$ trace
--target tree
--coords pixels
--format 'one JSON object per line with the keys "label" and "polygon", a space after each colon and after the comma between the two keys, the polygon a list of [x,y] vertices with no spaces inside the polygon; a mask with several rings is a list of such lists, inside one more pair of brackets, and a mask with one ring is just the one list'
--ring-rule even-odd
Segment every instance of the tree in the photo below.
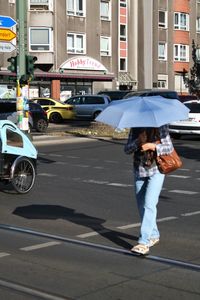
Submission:
{"label": "tree", "polygon": [[194,63],[191,69],[190,70],[190,76],[188,73],[184,68],[183,71],[183,79],[185,86],[189,89],[189,93],[192,94],[197,95],[199,99],[200,95],[200,59],[199,55],[200,53],[200,49],[197,44],[196,46],[194,41],[193,39],[192,44],[192,58]]}

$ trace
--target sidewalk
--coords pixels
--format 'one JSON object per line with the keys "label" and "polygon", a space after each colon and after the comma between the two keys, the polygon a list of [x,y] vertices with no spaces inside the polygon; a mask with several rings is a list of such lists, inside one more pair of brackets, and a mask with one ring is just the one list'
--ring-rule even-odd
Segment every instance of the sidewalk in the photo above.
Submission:
{"label": "sidewalk", "polygon": [[90,141],[93,140],[88,137],[80,137],[68,134],[59,133],[55,134],[51,133],[53,134],[34,135],[32,135],[32,141],[34,145],[41,145],[54,144],[73,143],[77,143]]}

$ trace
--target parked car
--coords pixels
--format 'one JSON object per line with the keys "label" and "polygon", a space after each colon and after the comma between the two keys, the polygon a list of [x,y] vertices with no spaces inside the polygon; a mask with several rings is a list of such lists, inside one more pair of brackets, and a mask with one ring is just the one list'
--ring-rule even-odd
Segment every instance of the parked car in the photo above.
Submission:
{"label": "parked car", "polygon": [[179,98],[181,102],[184,102],[192,100],[198,100],[198,97],[194,95],[179,95]]}
{"label": "parked car", "polygon": [[[39,132],[44,132],[47,130],[48,124],[47,115],[46,113],[39,104],[31,103],[31,101],[28,102],[29,106],[29,126],[31,130],[35,130]],[[16,102],[16,98],[11,98],[13,99],[8,99],[0,100],[0,119],[3,120],[7,119],[11,121],[16,124],[17,124],[17,119]]]}
{"label": "parked car", "polygon": [[126,99],[132,97],[136,97],[140,96],[144,97],[149,96],[161,96],[165,98],[172,99],[179,99],[178,93],[176,91],[160,89],[161,90],[155,89],[151,89],[153,90],[134,91],[132,91],[126,94],[123,98],[124,99]]}
{"label": "parked car", "polygon": [[65,120],[70,120],[74,119],[75,115],[74,108],[72,105],[66,104],[59,101],[55,100],[51,98],[32,98],[34,99],[30,99],[35,103],[37,103],[41,105],[41,106],[47,113],[48,120],[53,123],[60,123],[64,121]]}
{"label": "parked car", "polygon": [[116,100],[124,99],[123,98],[124,96],[130,92],[130,90],[104,90],[100,91],[96,94],[101,95],[103,94],[106,95],[110,97],[111,101]]}
{"label": "parked car", "polygon": [[106,95],[76,95],[78,96],[71,97],[64,102],[66,103],[74,106],[75,111],[76,115],[76,118],[84,118],[95,119],[99,113],[105,109],[109,104],[110,102],[110,98]]}
{"label": "parked car", "polygon": [[32,118],[32,122],[28,122],[30,123],[29,126],[31,130],[34,129],[39,132],[46,132],[46,131],[48,127],[48,120],[46,111],[37,103],[32,103],[34,102],[29,101],[29,116]]}
{"label": "parked car", "polygon": [[177,121],[170,124],[169,127],[170,134],[175,138],[179,138],[184,134],[200,134],[200,100],[191,100],[183,103],[190,109],[189,115],[189,118],[186,120]]}

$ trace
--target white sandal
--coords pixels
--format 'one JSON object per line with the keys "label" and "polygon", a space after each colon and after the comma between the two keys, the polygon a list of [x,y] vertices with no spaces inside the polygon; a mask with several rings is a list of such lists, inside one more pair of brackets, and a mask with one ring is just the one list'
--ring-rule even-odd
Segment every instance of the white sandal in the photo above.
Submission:
{"label": "white sandal", "polygon": [[135,246],[130,250],[133,252],[139,253],[139,254],[143,255],[147,255],[149,252],[149,246],[147,245],[141,244],[139,244]]}
{"label": "white sandal", "polygon": [[149,242],[149,247],[151,247],[159,243],[159,238],[151,238]]}

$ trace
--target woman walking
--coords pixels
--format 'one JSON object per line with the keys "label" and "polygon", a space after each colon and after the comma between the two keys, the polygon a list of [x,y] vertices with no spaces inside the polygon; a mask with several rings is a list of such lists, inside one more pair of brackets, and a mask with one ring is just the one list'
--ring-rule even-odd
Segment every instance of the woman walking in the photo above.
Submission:
{"label": "woman walking", "polygon": [[135,181],[135,192],[139,214],[141,219],[141,223],[140,234],[138,244],[131,249],[131,251],[144,255],[149,253],[149,248],[153,246],[159,242],[160,236],[156,221],[157,215],[157,206],[165,175],[160,173],[156,164],[155,159],[156,154],[170,154],[173,150],[173,145],[169,134],[168,125],[164,125],[158,128],[131,128],[129,134],[128,141],[124,148],[125,154],[133,154],[134,177]]}

